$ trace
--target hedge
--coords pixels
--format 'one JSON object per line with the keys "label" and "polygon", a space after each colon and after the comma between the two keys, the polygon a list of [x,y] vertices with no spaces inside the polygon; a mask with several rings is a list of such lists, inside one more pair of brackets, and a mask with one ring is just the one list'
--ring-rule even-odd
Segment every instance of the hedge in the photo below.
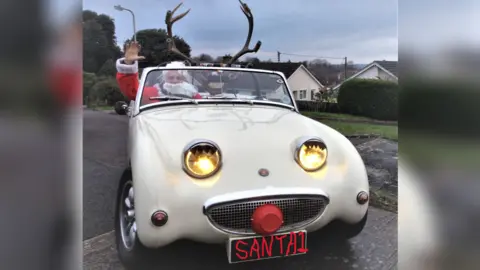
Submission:
{"label": "hedge", "polygon": [[447,78],[437,79],[415,79],[411,79],[402,81],[402,93],[400,97],[399,104],[401,111],[401,117],[402,129],[418,131],[422,130],[434,133],[438,135],[455,135],[462,139],[471,138],[478,140],[480,133],[480,125],[477,124],[480,113],[478,83],[467,79],[455,80]]}
{"label": "hedge", "polygon": [[374,119],[383,120],[398,120],[398,103],[399,87],[397,83],[374,79],[352,79],[343,83],[340,88],[337,100],[342,113],[369,117]]}
{"label": "hedge", "polygon": [[340,113],[341,112],[339,107],[337,103],[332,103],[313,101],[296,100],[297,108],[298,106],[299,111],[318,112],[336,113]]}

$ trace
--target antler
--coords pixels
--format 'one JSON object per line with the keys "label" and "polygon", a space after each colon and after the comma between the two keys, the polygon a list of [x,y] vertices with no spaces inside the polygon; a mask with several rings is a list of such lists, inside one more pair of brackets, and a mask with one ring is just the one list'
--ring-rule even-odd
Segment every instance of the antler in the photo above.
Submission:
{"label": "antler", "polygon": [[249,23],[249,29],[246,41],[243,48],[235,55],[233,56],[227,64],[227,66],[229,66],[242,56],[248,53],[252,53],[255,52],[255,53],[259,50],[261,45],[261,41],[258,41],[253,49],[249,49],[254,24],[253,15],[250,9],[246,3],[244,3],[240,0],[239,0],[241,9],[247,18]]}
{"label": "antler", "polygon": [[165,22],[167,26],[167,38],[168,50],[180,56],[186,60],[191,63],[196,61],[187,56],[178,50],[175,44],[172,29],[173,24],[187,15],[191,9],[189,9],[185,12],[175,17],[173,17],[173,15],[183,3],[180,3],[172,10],[167,11],[166,15]]}

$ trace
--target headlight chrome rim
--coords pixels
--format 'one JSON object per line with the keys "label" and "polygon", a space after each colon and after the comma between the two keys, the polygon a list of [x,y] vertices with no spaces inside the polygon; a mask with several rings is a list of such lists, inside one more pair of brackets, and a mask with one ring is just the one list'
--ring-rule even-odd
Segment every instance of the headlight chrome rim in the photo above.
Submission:
{"label": "headlight chrome rim", "polygon": [[[218,145],[214,142],[210,140],[200,139],[196,139],[186,145],[182,153],[182,167],[185,172],[188,175],[193,178],[198,179],[205,179],[210,177],[214,175],[221,169],[223,156],[221,151]],[[215,169],[211,172],[207,174],[203,175],[199,175],[195,173],[188,168],[187,162],[186,158],[190,151],[196,147],[200,147],[201,146],[207,146],[211,147],[215,149],[218,155],[218,163]]]}
{"label": "headlight chrome rim", "polygon": [[[315,137],[303,137],[299,139],[298,140],[295,150],[294,158],[297,163],[301,168],[307,172],[315,172],[319,170],[324,167],[327,162],[328,154],[328,149],[325,143],[321,138]],[[302,163],[300,159],[300,152],[302,148],[306,143],[316,143],[322,146],[325,150],[325,160],[321,165],[316,168],[312,169],[306,168]]]}

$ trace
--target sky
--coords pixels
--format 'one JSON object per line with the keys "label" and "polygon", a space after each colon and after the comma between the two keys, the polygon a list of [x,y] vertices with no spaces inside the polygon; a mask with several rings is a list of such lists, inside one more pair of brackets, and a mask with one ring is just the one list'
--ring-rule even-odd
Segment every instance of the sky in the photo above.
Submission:
{"label": "sky", "polygon": [[[296,1],[280,0],[265,0],[259,1],[245,0],[251,9],[255,20],[255,26],[252,38],[251,47],[255,46],[256,40],[262,40],[262,47],[258,53],[246,55],[264,60],[270,59],[277,61],[277,51],[282,51],[281,60],[301,61],[321,58],[333,63],[340,63],[342,57],[359,64],[367,64],[375,60],[398,60],[397,16],[398,4],[397,0],[364,0],[360,1],[344,0],[300,0]],[[182,6],[175,14],[179,14],[191,7],[191,13],[173,25],[173,33],[185,39],[192,49],[192,56],[206,53],[215,57],[227,54],[235,54],[244,44],[248,29],[247,19],[240,9],[240,3],[236,0],[184,0]],[[108,15],[115,20],[117,41],[121,44],[133,35],[132,15],[125,11],[117,11],[112,6],[119,4],[135,13],[137,30],[155,28],[165,28],[165,15],[167,11],[174,8],[181,1],[165,0],[83,0],[83,9]],[[286,54],[296,54],[302,56],[292,56]]]}

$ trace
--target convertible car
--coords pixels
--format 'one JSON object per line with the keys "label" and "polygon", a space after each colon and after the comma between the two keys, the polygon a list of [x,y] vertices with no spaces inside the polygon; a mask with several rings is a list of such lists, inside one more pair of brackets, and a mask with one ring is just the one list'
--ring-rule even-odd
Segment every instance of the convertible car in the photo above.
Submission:
{"label": "convertible car", "polygon": [[[115,233],[119,257],[127,268],[136,268],[150,249],[166,248],[177,240],[186,239],[211,244],[225,244],[228,262],[233,263],[304,254],[308,252],[307,235],[333,224],[337,236],[347,239],[358,235],[364,227],[367,219],[369,199],[369,185],[364,164],[358,152],[348,139],[330,127],[300,114],[283,73],[274,71],[231,66],[237,58],[251,51],[257,52],[260,43],[252,50],[248,49],[253,23],[250,11],[242,2],[242,9],[251,23],[246,46],[225,65],[197,65],[195,61],[185,56],[188,66],[170,65],[145,68],[140,78],[135,100],[121,108],[129,117],[128,146],[129,164],[120,180],[116,204]],[[138,69],[135,62],[128,70],[119,60],[117,66],[121,76],[131,75],[136,78]],[[156,96],[147,90],[153,88],[158,89]],[[172,11],[167,14],[167,23],[171,21]],[[198,95],[207,91],[209,95]]]}

